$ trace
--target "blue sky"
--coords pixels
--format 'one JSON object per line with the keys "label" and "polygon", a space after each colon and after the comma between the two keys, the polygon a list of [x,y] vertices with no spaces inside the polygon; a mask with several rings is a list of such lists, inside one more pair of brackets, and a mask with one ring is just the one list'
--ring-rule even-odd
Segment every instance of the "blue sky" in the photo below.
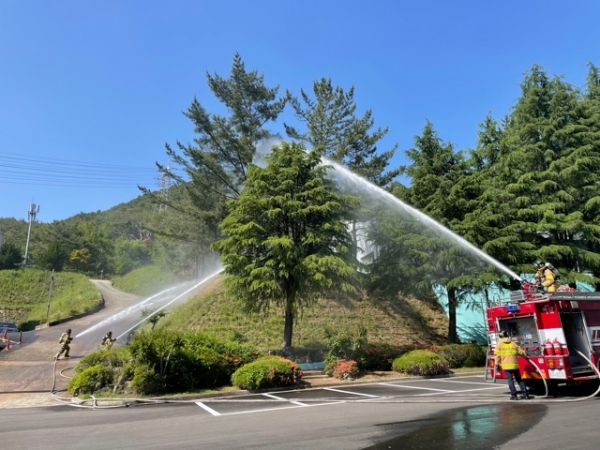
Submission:
{"label": "blue sky", "polygon": [[[359,110],[372,109],[377,126],[390,128],[381,150],[399,144],[393,165],[405,164],[404,151],[413,146],[414,136],[420,134],[426,120],[431,121],[442,139],[461,149],[475,146],[478,126],[489,112],[498,120],[508,113],[519,96],[523,73],[538,63],[551,75],[563,75],[568,83],[583,87],[589,61],[600,66],[600,4],[594,1],[534,0],[476,1],[330,0],[178,1],[68,0],[1,0],[0,5],[0,217],[26,218],[31,201],[41,206],[37,219],[43,222],[64,219],[81,212],[101,211],[139,196],[137,185],[157,186],[154,162],[167,163],[164,143],[189,142],[194,138],[191,123],[182,114],[195,96],[210,111],[220,111],[206,84],[206,72],[228,76],[234,53],[239,52],[248,67],[264,74],[267,85],[277,85],[298,95],[300,89],[311,91],[313,80],[326,77],[346,89],[353,85]],[[77,171],[84,171],[82,180],[73,177]],[[288,111],[284,118],[288,123],[293,120]]]}

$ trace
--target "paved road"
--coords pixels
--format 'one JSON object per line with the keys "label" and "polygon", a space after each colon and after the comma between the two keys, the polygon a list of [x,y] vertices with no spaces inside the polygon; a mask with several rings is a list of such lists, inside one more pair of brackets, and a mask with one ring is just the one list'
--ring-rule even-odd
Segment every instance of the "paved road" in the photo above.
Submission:
{"label": "paved road", "polygon": [[3,448],[54,449],[263,449],[267,448],[288,449],[462,449],[598,449],[597,414],[599,400],[575,401],[538,400],[510,402],[504,385],[483,386],[480,378],[436,380],[399,380],[388,383],[355,384],[316,390],[276,392],[174,403],[116,408],[77,408],[70,406],[0,410],[0,437]]}

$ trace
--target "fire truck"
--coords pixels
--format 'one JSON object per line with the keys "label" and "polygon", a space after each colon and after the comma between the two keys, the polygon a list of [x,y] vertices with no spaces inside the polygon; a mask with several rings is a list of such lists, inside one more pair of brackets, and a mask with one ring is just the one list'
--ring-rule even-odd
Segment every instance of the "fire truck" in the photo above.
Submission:
{"label": "fire truck", "polygon": [[508,299],[492,301],[486,311],[488,331],[488,352],[485,376],[486,380],[507,377],[503,370],[495,370],[494,350],[498,340],[498,333],[504,331],[524,350],[526,357],[519,359],[520,371],[527,387],[534,394],[550,393],[556,395],[558,386],[564,384],[598,384],[600,365],[600,292],[580,292],[568,288],[551,293],[539,291],[537,286],[523,281],[522,290],[511,292]]}

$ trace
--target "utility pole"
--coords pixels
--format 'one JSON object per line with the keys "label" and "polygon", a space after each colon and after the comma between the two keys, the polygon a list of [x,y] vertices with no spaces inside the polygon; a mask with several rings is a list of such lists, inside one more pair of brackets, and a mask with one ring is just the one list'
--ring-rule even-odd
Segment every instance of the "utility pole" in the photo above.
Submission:
{"label": "utility pole", "polygon": [[28,233],[27,237],[25,253],[24,258],[24,264],[25,268],[28,264],[28,255],[30,236],[33,221],[35,220],[36,216],[40,209],[40,206],[33,203],[31,203],[28,213],[29,221]]}

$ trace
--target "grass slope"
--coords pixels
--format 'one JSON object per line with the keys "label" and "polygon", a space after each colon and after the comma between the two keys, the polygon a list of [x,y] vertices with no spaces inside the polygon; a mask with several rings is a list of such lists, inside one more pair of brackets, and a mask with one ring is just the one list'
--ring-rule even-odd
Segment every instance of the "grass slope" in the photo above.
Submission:
{"label": "grass slope", "polygon": [[114,277],[111,279],[113,286],[120,290],[140,296],[149,296],[166,288],[175,284],[178,280],[175,275],[155,265],[151,265],[138,268],[122,276]]}
{"label": "grass slope", "polygon": [[[448,325],[448,320],[441,307],[435,299],[423,301],[410,298],[398,298],[393,301],[378,302],[368,299],[358,301],[339,298],[325,298],[318,301],[315,307],[304,311],[297,319],[294,326],[293,346],[297,348],[324,349],[326,344],[325,330],[355,334],[361,328],[366,329],[369,342],[378,342],[396,345],[444,343]],[[196,296],[183,305],[173,310],[158,322],[157,328],[169,328],[179,330],[197,330],[228,338],[243,336],[244,340],[262,350],[277,349],[281,348],[284,327],[283,312],[275,309],[267,317],[249,316],[244,313],[239,305],[225,294],[221,278],[210,283]]]}
{"label": "grass slope", "polygon": [[[0,270],[0,320],[14,322],[23,330],[33,329],[36,325],[47,322],[46,314],[50,291],[50,272],[34,269],[22,269],[18,270]],[[102,299],[96,288],[85,275],[67,272],[57,272],[54,276],[48,321],[53,321],[88,311],[99,305]]]}

